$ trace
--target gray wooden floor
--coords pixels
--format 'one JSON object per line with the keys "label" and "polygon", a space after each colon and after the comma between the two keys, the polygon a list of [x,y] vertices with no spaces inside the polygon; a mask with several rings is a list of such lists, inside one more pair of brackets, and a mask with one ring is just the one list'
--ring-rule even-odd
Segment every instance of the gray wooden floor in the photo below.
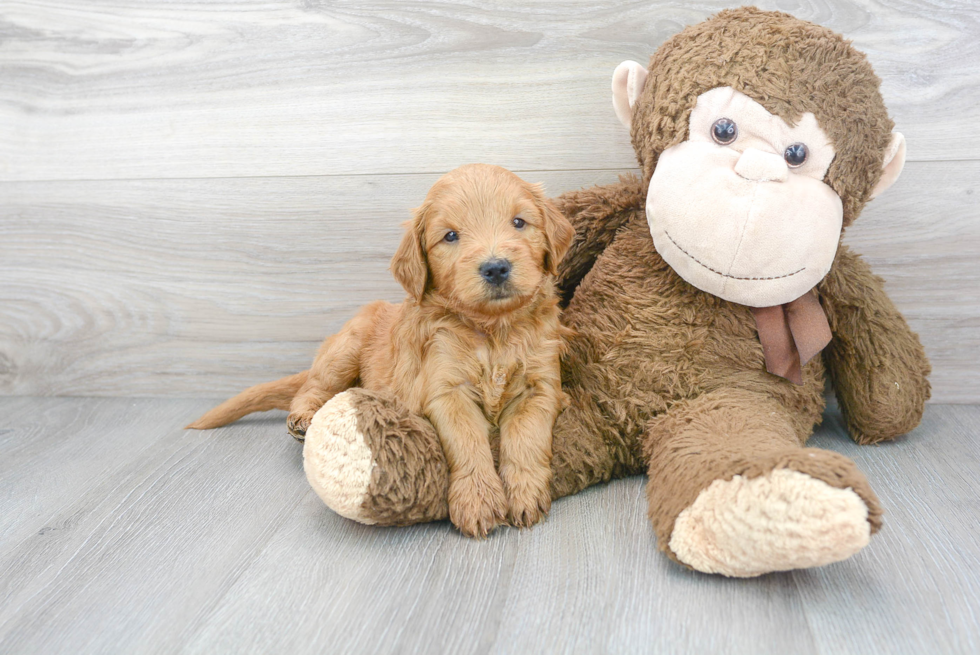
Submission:
{"label": "gray wooden floor", "polygon": [[285,434],[282,413],[260,415],[214,432],[184,432],[179,427],[208,407],[208,400],[0,397],[0,652],[6,653],[430,653],[658,652],[663,653],[980,653],[980,544],[977,537],[980,407],[931,405],[919,430],[893,444],[861,448],[848,442],[833,408],[812,443],[849,454],[867,473],[886,507],[886,527],[853,559],[820,569],[748,580],[731,580],[687,572],[660,555],[647,520],[642,478],[621,480],[557,502],[547,522],[531,531],[500,530],[484,543],[462,538],[446,523],[391,529],[362,526],[331,514],[310,490],[302,472],[301,447]]}
{"label": "gray wooden floor", "polygon": [[[587,0],[235,0],[84,0],[7,0],[0,7],[0,395],[193,397],[231,395],[245,386],[307,368],[319,343],[368,301],[404,297],[387,270],[405,221],[438,175],[465,163],[481,161],[511,168],[552,194],[608,182],[637,166],[629,135],[616,118],[610,102],[610,74],[625,58],[645,62],[666,38],[741,0],[602,2]],[[868,206],[844,240],[867,257],[932,358],[934,401],[980,404],[980,211],[976,200],[980,166],[980,1],[968,0],[754,0],[761,8],[782,10],[840,32],[866,53],[882,81],[882,94],[908,145],[909,163],[895,186]]]}

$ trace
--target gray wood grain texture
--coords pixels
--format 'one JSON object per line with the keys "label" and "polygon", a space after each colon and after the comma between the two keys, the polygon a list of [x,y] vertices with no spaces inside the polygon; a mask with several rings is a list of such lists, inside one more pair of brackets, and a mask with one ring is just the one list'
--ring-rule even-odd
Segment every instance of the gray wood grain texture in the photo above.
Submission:
{"label": "gray wood grain texture", "polygon": [[[24,395],[227,396],[247,385],[307,368],[321,339],[336,331],[362,304],[381,297],[397,302],[404,295],[387,270],[401,233],[400,225],[437,175],[388,175],[190,180],[4,183],[0,214],[0,393]],[[943,403],[980,401],[980,285],[980,229],[974,193],[980,175],[980,163],[913,162],[891,191],[872,203],[845,237],[887,281],[887,290],[920,334],[934,365],[934,397]],[[544,182],[551,193],[615,181],[615,171],[525,172],[527,179]]]}
{"label": "gray wood grain texture", "polygon": [[[0,210],[0,393],[60,395],[221,395],[239,389],[244,382],[308,368],[319,342],[342,326],[362,304],[379,298],[400,301],[405,295],[387,269],[402,232],[400,225],[423,198],[438,175],[370,176],[37,183],[5,183]],[[616,181],[613,171],[527,173],[528,180],[543,181],[551,192]]]}
{"label": "gray wood grain texture", "polygon": [[[122,0],[10,0],[0,10],[0,395],[218,396],[307,366],[321,338],[335,331],[363,302],[402,297],[386,269],[403,220],[439,173],[471,160],[502,164],[546,185],[552,194],[613,179],[636,165],[632,149],[609,104],[609,75],[624,58],[644,61],[669,36],[733,2],[714,0],[680,3],[663,0],[605,6],[580,0],[507,2],[219,2],[196,0],[151,4]],[[769,0],[756,3],[826,25],[852,38],[876,66],[891,113],[909,141],[910,163],[897,186],[870,207],[845,239],[868,256],[933,357],[934,398],[941,402],[980,402],[980,216],[974,196],[980,164],[980,8],[974,0]]]}
{"label": "gray wood grain texture", "polygon": [[[644,62],[666,38],[722,8],[742,3],[717,0],[599,4],[577,0],[510,2],[215,2],[204,0],[149,4],[120,0],[4,2],[0,32],[4,37],[0,99],[0,180],[371,174],[446,171],[465,161],[488,161],[520,170],[617,169],[634,165],[627,138],[610,111],[609,81],[613,68],[626,58]],[[883,81],[883,93],[901,129],[908,134],[913,160],[975,159],[980,151],[973,135],[980,97],[980,13],[972,0],[935,2],[899,0],[759,0],[761,8],[786,10],[844,33],[868,54]]]}
{"label": "gray wood grain texture", "polygon": [[920,429],[894,443],[862,448],[849,442],[833,406],[810,444],[846,453],[865,471],[886,508],[885,527],[864,551],[848,561],[813,570],[736,581],[687,572],[659,554],[646,514],[643,477],[620,480],[557,502],[548,521],[531,531],[499,530],[483,543],[462,538],[446,522],[405,528],[378,528],[352,523],[329,512],[310,490],[303,475],[300,446],[285,435],[281,411],[258,416],[210,433],[184,432],[179,427],[208,406],[200,400],[0,398],[0,590],[0,653],[436,653],[899,653],[976,653],[980,648],[980,540],[977,535],[980,406],[930,406]]}

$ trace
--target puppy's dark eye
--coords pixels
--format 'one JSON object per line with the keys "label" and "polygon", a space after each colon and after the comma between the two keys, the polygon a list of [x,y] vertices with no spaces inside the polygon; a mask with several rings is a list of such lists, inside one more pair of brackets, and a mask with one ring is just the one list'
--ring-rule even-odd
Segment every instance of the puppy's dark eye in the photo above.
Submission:
{"label": "puppy's dark eye", "polygon": [[455,231],[449,231],[444,237],[443,241],[451,243],[458,241],[459,237],[458,233]]}
{"label": "puppy's dark eye", "polygon": [[784,158],[790,168],[796,168],[803,165],[806,161],[808,157],[808,149],[804,144],[800,143],[789,145],[784,152]]}
{"label": "puppy's dark eye", "polygon": [[525,220],[519,217],[516,217],[511,221],[515,228],[520,229],[524,228],[526,224]]}
{"label": "puppy's dark eye", "polygon": [[736,140],[738,133],[738,129],[736,123],[730,119],[726,118],[720,118],[712,125],[711,132],[713,140],[720,145],[728,145]]}

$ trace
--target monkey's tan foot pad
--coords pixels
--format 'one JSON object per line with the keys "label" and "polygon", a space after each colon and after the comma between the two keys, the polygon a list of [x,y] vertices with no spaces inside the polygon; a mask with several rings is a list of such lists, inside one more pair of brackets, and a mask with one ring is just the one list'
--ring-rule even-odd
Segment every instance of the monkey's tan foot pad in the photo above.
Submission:
{"label": "monkey's tan foot pad", "polygon": [[434,429],[425,419],[409,412],[390,395],[354,388],[335,396],[316,413],[305,435],[304,450],[304,467],[309,483],[327,506],[340,515],[365,524],[406,525],[448,518],[448,469],[442,448]]}
{"label": "monkey's tan foot pad", "polygon": [[672,531],[669,547],[680,561],[699,571],[735,577],[750,577],[772,572],[819,566],[846,559],[868,544],[871,532],[868,508],[860,497],[851,488],[839,489],[799,471],[777,468],[766,475],[750,479],[738,475],[729,481],[717,480],[699,494],[694,503],[681,512]]}

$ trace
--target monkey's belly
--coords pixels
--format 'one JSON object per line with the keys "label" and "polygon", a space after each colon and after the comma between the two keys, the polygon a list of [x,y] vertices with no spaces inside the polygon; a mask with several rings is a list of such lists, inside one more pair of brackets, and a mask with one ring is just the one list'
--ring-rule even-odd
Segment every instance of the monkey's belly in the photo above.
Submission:
{"label": "monkey's belly", "polygon": [[700,291],[680,278],[655,251],[644,220],[631,222],[601,256],[577,290],[562,319],[576,331],[563,362],[563,384],[567,392],[594,399],[607,426],[628,437],[639,436],[648,420],[677,402],[723,388],[746,388],[773,396],[790,409],[816,421],[823,406],[824,369],[819,356],[804,368],[804,385],[798,386],[768,373],[751,310]]}

